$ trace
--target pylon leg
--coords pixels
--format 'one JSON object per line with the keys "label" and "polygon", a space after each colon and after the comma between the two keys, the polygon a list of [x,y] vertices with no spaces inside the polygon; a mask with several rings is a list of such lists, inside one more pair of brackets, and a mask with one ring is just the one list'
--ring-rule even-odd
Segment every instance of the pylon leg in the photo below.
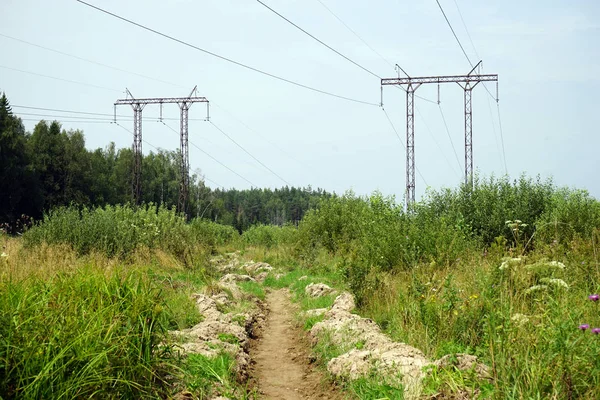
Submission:
{"label": "pylon leg", "polygon": [[415,202],[415,164],[414,141],[414,85],[409,84],[406,92],[407,100],[407,119],[406,117],[407,125],[406,150],[406,198],[407,206]]}
{"label": "pylon leg", "polygon": [[187,205],[189,193],[189,158],[188,135],[188,110],[192,103],[184,103],[186,102],[180,104],[180,109],[181,113],[180,118],[180,140],[181,162],[181,171],[180,186],[178,206],[178,211],[187,215]]}
{"label": "pylon leg", "polygon": [[142,111],[145,105],[137,103],[132,105],[134,112],[133,148],[132,146],[133,154],[133,166],[132,189],[133,204],[138,204],[141,202],[142,192],[141,173],[142,169]]}

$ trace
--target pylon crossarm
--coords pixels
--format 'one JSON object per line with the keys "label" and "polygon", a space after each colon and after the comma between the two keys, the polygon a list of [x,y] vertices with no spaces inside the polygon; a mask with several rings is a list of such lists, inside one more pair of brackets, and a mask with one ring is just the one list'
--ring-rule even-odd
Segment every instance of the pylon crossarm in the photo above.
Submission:
{"label": "pylon crossarm", "polygon": [[202,102],[209,102],[205,97],[180,97],[178,98],[162,98],[126,99],[120,99],[115,102],[114,105],[120,105],[143,104],[169,104],[176,103],[174,104],[185,102],[191,103]]}
{"label": "pylon crossarm", "polygon": [[476,74],[470,75],[461,75],[439,76],[427,77],[385,78],[381,79],[381,85],[404,85],[420,83],[422,84],[437,83],[450,83],[459,82],[463,83],[472,82],[494,82],[498,81],[498,74],[486,74],[484,75]]}

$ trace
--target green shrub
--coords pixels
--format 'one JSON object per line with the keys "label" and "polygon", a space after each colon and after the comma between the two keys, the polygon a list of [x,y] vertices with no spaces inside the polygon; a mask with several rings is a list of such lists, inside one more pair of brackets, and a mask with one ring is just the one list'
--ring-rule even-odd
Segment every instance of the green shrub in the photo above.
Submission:
{"label": "green shrub", "polygon": [[45,215],[43,219],[25,233],[24,238],[26,245],[53,244],[69,244],[80,255],[95,251],[103,253],[110,257],[115,256],[119,257],[129,255],[137,248],[160,249],[172,254],[185,261],[192,249],[197,246],[212,248],[235,241],[240,236],[233,227],[222,225],[205,220],[196,219],[187,224],[184,217],[178,214],[172,209],[149,204],[136,207],[125,205],[99,207],[94,209],[80,208],[73,206],[56,208]]}
{"label": "green shrub", "polygon": [[234,227],[213,222],[205,219],[195,218],[189,223],[195,240],[200,243],[208,245],[212,247],[225,245],[234,242],[239,238],[239,234]]}
{"label": "green shrub", "polygon": [[576,190],[561,189],[554,194],[551,199],[551,206],[537,221],[538,238],[548,243],[554,240],[561,243],[568,243],[576,237],[591,240],[594,231],[600,230],[600,202],[589,195],[586,191]]}
{"label": "green shrub", "polygon": [[356,198],[351,192],[342,197],[335,197],[323,200],[318,209],[310,211],[300,224],[298,249],[301,256],[308,258],[312,249],[322,246],[332,253],[340,253],[350,257],[348,273],[360,281],[373,266],[387,271],[397,267],[409,268],[420,262],[436,260],[437,263],[450,264],[466,249],[474,247],[475,243],[465,227],[446,217],[439,218],[428,205],[419,205],[410,213],[405,213],[400,206],[395,204],[393,197],[383,197],[379,192],[368,198]]}
{"label": "green shrub", "polygon": [[443,189],[438,192],[430,191],[422,203],[432,210],[436,216],[447,216],[456,223],[467,227],[476,236],[480,238],[487,245],[491,244],[497,236],[504,236],[512,240],[511,233],[506,226],[506,220],[521,220],[530,224],[528,228],[523,232],[525,236],[531,237],[534,229],[533,223],[550,207],[550,199],[556,189],[551,180],[543,182],[539,177],[535,180],[522,176],[517,180],[511,182],[508,177],[498,178],[492,176],[486,179],[476,176],[472,187],[463,185],[457,189]]}
{"label": "green shrub", "polygon": [[84,208],[80,209],[74,206],[57,208],[46,214],[41,222],[37,224],[24,234],[24,240],[27,245],[36,245],[44,242],[48,244],[69,244],[80,254],[86,254],[95,251],[101,252],[109,256],[122,256],[130,254],[134,249],[142,247],[163,249],[177,255],[183,255],[191,242],[190,232],[182,216],[177,215],[175,211],[149,204],[134,208],[130,206],[109,206],[92,209]]}
{"label": "green shrub", "polygon": [[262,246],[268,249],[277,246],[294,244],[297,239],[297,229],[292,226],[284,226],[282,227],[270,225],[255,225],[246,230],[242,235],[242,239],[245,244],[253,246]]}

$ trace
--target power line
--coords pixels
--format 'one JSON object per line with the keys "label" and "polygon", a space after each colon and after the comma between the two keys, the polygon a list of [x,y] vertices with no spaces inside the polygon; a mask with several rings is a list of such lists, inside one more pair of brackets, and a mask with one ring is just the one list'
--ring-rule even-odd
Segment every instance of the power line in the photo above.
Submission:
{"label": "power line", "polygon": [[[110,119],[111,122],[115,116],[117,117],[127,119],[133,119],[132,115],[110,114],[106,113],[88,112],[73,110],[58,109],[37,107],[18,105],[11,105],[12,108],[20,108],[36,110],[45,111],[66,113],[75,114],[112,117]],[[163,120],[179,121],[179,118],[174,118],[162,117]],[[204,121],[204,119],[190,118],[189,121]],[[70,118],[83,118],[85,117],[68,116],[64,116]],[[145,121],[146,120],[154,119],[154,117],[144,117]],[[161,117],[156,117],[157,120]]]}
{"label": "power line", "polygon": [[[377,55],[385,62],[393,68],[395,66],[390,62],[378,52],[363,39],[347,24],[320,0],[317,0],[320,4],[354,35],[372,51]],[[414,96],[426,101],[435,104],[436,102],[418,95]],[[368,70],[369,73],[376,76],[381,79],[378,75],[375,74]],[[396,87],[406,92],[404,88],[400,86]],[[315,38],[317,40],[322,43],[322,42]],[[323,44],[328,47],[330,46]],[[398,67],[402,69],[399,65]]]}
{"label": "power line", "polygon": [[422,115],[418,109],[416,110],[419,115],[430,136],[431,137],[438,148],[444,159],[452,171],[460,178],[460,176],[453,167],[449,160],[445,154],[441,146],[435,137],[435,136],[427,123],[425,118]]}
{"label": "power line", "polygon": [[199,47],[182,40],[166,34],[108,11],[88,3],[82,0],[75,0],[80,3],[118,19],[148,31],[196,50],[220,59],[258,73],[308,90],[349,101],[368,105],[377,106],[378,104],[351,98],[339,95],[319,89],[285,78],[279,76],[259,69],[212,52]]}
{"label": "power line", "polygon": [[210,182],[214,184],[218,187],[222,188],[222,189],[226,190],[226,188],[222,185],[221,185],[213,180],[210,179],[205,176],[204,175],[204,180]]}
{"label": "power line", "polygon": [[[177,87],[182,87],[184,86],[154,78],[105,64],[100,63],[74,55],[26,41],[6,35],[0,33],[0,36],[7,38],[36,47],[63,55],[119,71],[139,76],[148,79],[164,83]],[[48,111],[79,114],[116,117],[132,119],[132,115],[120,115],[100,113],[87,112],[35,107],[12,105],[12,107]],[[310,168],[310,167],[300,161],[260,134],[224,108],[217,105],[213,102],[213,104],[220,108],[241,124],[247,129],[272,145],[288,157],[305,167]],[[177,118],[170,118],[162,117],[163,120],[180,120]],[[189,118],[190,121],[195,121],[200,119]],[[208,139],[202,138],[210,143],[212,143]],[[146,116],[142,118],[146,121]]]}
{"label": "power line", "polygon": [[[446,20],[451,30],[461,49],[472,69],[474,67],[465,50],[457,36],[446,15],[441,5],[438,0],[436,1]],[[456,6],[460,16],[462,22],[466,32],[468,36],[472,46],[478,58],[479,57],[472,40],[461,13],[457,2],[454,0]],[[497,100],[490,91],[484,83],[482,83],[486,91],[493,99]]]}
{"label": "power line", "polygon": [[[483,85],[488,94],[496,101],[498,113],[498,118],[500,130],[501,137],[502,151],[503,160],[504,160],[505,173],[508,174],[507,167],[503,136],[500,113],[499,110],[499,101],[493,95],[483,82]],[[453,34],[468,62],[473,68],[473,65],[470,60],[449,21],[441,5],[438,0],[436,1]],[[461,20],[466,31],[474,51],[479,58],[478,54],[461,13],[460,9],[456,0],[453,0],[456,6],[460,16]],[[491,108],[489,105],[489,99],[488,102],[488,106]]]}
{"label": "power line", "polygon": [[498,119],[499,125],[501,138],[502,148],[503,159],[505,168],[505,174],[509,175],[508,174],[507,165],[504,145],[503,132],[500,113],[499,101],[497,104]]}
{"label": "power line", "polygon": [[[253,187],[259,187],[253,183],[249,180],[232,169],[214,157],[191,141],[188,142],[191,144],[204,154],[228,170],[248,183]],[[178,132],[170,126],[163,122],[162,123],[163,125],[168,128],[176,134],[179,135],[179,132]]]}
{"label": "power line", "polygon": [[[107,119],[87,117],[41,114],[35,113],[20,113],[24,115],[33,115],[63,118],[64,117],[74,119],[76,121],[63,121],[66,122],[103,122],[108,123],[115,122],[111,119]],[[98,116],[114,116],[111,114],[78,111],[62,109],[56,109],[36,107],[17,105],[11,105],[11,107],[40,110],[54,111],[58,112],[80,114]],[[291,185],[263,163],[247,151],[222,130],[213,124],[217,129],[232,141],[249,155],[256,161],[284,182],[288,185]],[[238,119],[234,118],[248,129],[253,130]],[[251,185],[256,186],[254,184],[247,180]],[[167,120],[169,118],[163,118],[163,120]],[[222,109],[227,112],[227,111],[220,107]]]}
{"label": "power line", "polygon": [[443,15],[455,38],[461,49],[467,60],[473,69],[473,65],[471,61],[463,47],[451,24],[446,15],[439,1],[440,0],[436,0],[437,3]]}
{"label": "power line", "polygon": [[81,57],[58,50],[47,47],[30,42],[10,36],[0,33],[0,36],[6,38],[26,44],[35,47],[59,54],[79,60],[107,68],[141,77],[146,79],[155,81],[163,83],[169,85],[178,87],[183,88],[183,86],[178,85],[156,78],[151,77],[141,74],[116,67]]}
{"label": "power line", "polygon": [[394,68],[394,65],[390,62],[372,47],[364,40],[349,26],[339,17],[328,7],[321,0],[317,0],[323,7],[343,25],[353,34],[364,44],[373,52],[377,55],[392,68]]}
{"label": "power line", "polygon": [[[124,130],[128,132],[133,135],[133,132],[130,130],[121,125],[117,122],[110,122],[120,127]],[[161,150],[147,141],[143,139],[141,140],[148,145],[153,148],[157,151],[160,152]]]}
{"label": "power line", "polygon": [[[109,121],[98,121],[90,120],[92,121],[80,120],[65,120],[61,119],[61,120],[54,119],[51,121],[55,122],[53,121],[60,123],[81,123],[92,124],[96,123],[101,124],[108,124],[111,122]],[[40,122],[43,120],[31,118],[21,118],[20,117],[21,121],[32,122]]]}
{"label": "power line", "polygon": [[[502,148],[499,142],[499,137],[495,124],[494,116],[489,98],[486,98],[490,117],[490,121],[494,137],[495,144],[497,149],[497,153],[499,161],[500,168],[502,168],[503,163],[502,158]],[[505,171],[506,173],[506,168]]]}
{"label": "power line", "polygon": [[256,1],[275,14],[293,26],[313,39],[327,48],[361,69],[379,79],[381,79],[381,77],[373,72],[354,61],[337,50],[327,44],[313,35],[290,20],[260,0],[256,0]]}
{"label": "power line", "polygon": [[481,59],[476,49],[468,29],[465,22],[459,6],[456,0],[454,0],[456,7],[460,17],[461,21],[466,32],[472,47],[478,59]]}
{"label": "power line", "polygon": [[[406,146],[404,144],[397,130],[394,125],[389,116],[384,108],[385,107],[381,107],[389,123],[397,137],[403,148],[406,150]],[[426,186],[429,186],[418,168],[416,166],[416,170],[420,177],[422,179]]]}
{"label": "power line", "polygon": [[119,92],[120,94],[121,91],[115,89],[82,82],[65,79],[37,73],[20,69],[0,65],[0,68],[2,68],[22,73],[43,77],[51,79],[65,82],[75,84],[92,87],[99,89],[107,90],[112,91]]}
{"label": "power line", "polygon": [[31,113],[17,113],[16,115],[38,116],[43,117],[47,117],[68,118],[86,121],[84,120],[93,121],[102,121],[111,122],[111,120],[107,118],[84,117],[80,116],[58,115],[47,114]]}
{"label": "power line", "polygon": [[236,141],[211,121],[209,121],[214,127],[231,141],[238,147],[258,163],[286,184],[286,185],[291,186],[288,182],[279,175],[276,173],[257,158],[248,151]]}
{"label": "power line", "polygon": [[[5,35],[0,33],[1,36],[11,39],[36,47],[40,48],[80,60],[114,69],[118,71],[140,76],[149,79],[169,84],[173,86],[182,87],[182,86],[169,82],[160,80],[116,67],[100,63],[77,56],[43,46]],[[47,111],[70,113],[86,115],[104,116],[117,117],[129,119],[133,117],[126,115],[119,115],[102,113],[86,112],[70,110],[56,109],[36,107],[13,105],[13,107]],[[264,138],[264,137],[244,123],[222,107],[219,107],[233,118],[260,137],[268,142],[290,158],[303,165],[302,163],[288,153],[283,150],[278,146]],[[162,117],[163,120],[177,120],[177,118],[168,118]],[[60,80],[60,78],[45,76],[47,78]],[[77,117],[79,119],[83,119],[85,118]],[[188,119],[192,121],[197,119]]]}
{"label": "power line", "polygon": [[[113,117],[113,114],[102,113],[90,112],[86,112],[70,110],[59,109],[45,108],[28,106],[18,105],[11,105],[12,108],[21,108],[37,110],[48,111],[49,111],[78,114],[90,115],[103,116],[108,116]],[[116,115],[120,117],[123,115]]]}
{"label": "power line", "polygon": [[[205,176],[204,175],[204,180],[207,181],[211,182],[217,186],[222,188],[225,189],[225,187],[210,179]],[[161,149],[156,147],[149,142],[145,140],[142,141],[155,149],[159,152],[161,151]],[[116,122],[113,123],[117,125],[120,127],[133,135],[133,132],[124,127]],[[171,127],[163,123],[164,125],[173,130]],[[177,133],[176,130],[175,133]]]}
{"label": "power line", "polygon": [[399,134],[386,111],[384,107],[381,107],[389,123],[398,139],[404,149],[406,150],[406,147],[402,140],[402,139]]}
{"label": "power line", "polygon": [[441,106],[442,105],[438,104],[439,109],[445,128],[447,134],[451,144],[456,160],[459,166],[459,171],[461,167],[461,166],[459,158],[451,137],[447,123]]}
{"label": "power line", "polygon": [[210,103],[214,106],[218,107],[243,126],[248,130],[252,132],[265,141],[270,144],[280,152],[284,155],[306,168],[312,169],[311,166],[307,165],[296,158],[280,147],[275,143],[271,141],[262,135],[257,131],[250,127],[242,121],[229,111],[222,107],[218,105],[213,101]]}

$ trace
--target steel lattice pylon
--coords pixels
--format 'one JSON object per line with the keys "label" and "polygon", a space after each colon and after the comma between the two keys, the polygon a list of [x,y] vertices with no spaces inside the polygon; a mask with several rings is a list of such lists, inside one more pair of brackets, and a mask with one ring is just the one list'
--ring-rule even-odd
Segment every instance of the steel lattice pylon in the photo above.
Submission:
{"label": "steel lattice pylon", "polygon": [[132,145],[133,157],[133,165],[132,188],[132,196],[134,204],[139,204],[141,197],[141,175],[142,167],[141,163],[142,153],[142,112],[145,105],[140,103],[134,103],[132,106],[134,113],[133,147]]}
{"label": "steel lattice pylon", "polygon": [[407,153],[406,160],[406,198],[407,204],[415,202],[415,163],[414,140],[414,93],[421,84],[420,83],[415,85],[409,83],[406,91],[407,103],[407,128],[406,149]]}
{"label": "steel lattice pylon", "polygon": [[472,91],[478,82],[472,84],[468,82],[463,86],[464,92],[464,101],[465,123],[465,185],[473,185],[473,175],[474,171],[473,166],[473,151],[472,128]]}
{"label": "steel lattice pylon", "polygon": [[197,88],[195,86],[188,97],[168,98],[153,98],[135,99],[127,89],[127,98],[118,100],[114,103],[115,109],[115,123],[116,121],[116,106],[121,105],[131,105],[134,111],[133,152],[134,157],[132,191],[134,203],[138,204],[141,200],[142,189],[141,174],[142,144],[142,110],[148,104],[159,104],[161,108],[161,122],[162,120],[162,105],[174,103],[179,105],[180,109],[180,135],[181,169],[180,186],[178,204],[178,211],[187,214],[187,204],[189,193],[189,158],[188,135],[188,115],[189,109],[193,103],[199,102],[203,102],[207,104],[207,121],[209,117],[209,101],[204,97],[198,97],[195,95]]}
{"label": "steel lattice pylon", "polygon": [[473,183],[472,112],[472,105],[471,101],[473,88],[480,82],[498,82],[498,74],[473,74],[474,70],[481,64],[481,60],[467,75],[455,75],[443,76],[421,77],[391,78],[381,79],[381,85],[396,85],[405,88],[407,99],[406,103],[407,129],[406,154],[406,199],[407,205],[415,202],[415,172],[416,168],[415,164],[414,131],[414,92],[420,85],[425,84],[457,83],[463,88],[464,92],[465,122],[465,184]]}
{"label": "steel lattice pylon", "polygon": [[192,102],[184,102],[179,103],[180,109],[180,140],[181,162],[181,170],[180,187],[178,205],[178,211],[187,214],[187,201],[189,194],[189,157],[188,134],[188,112]]}

